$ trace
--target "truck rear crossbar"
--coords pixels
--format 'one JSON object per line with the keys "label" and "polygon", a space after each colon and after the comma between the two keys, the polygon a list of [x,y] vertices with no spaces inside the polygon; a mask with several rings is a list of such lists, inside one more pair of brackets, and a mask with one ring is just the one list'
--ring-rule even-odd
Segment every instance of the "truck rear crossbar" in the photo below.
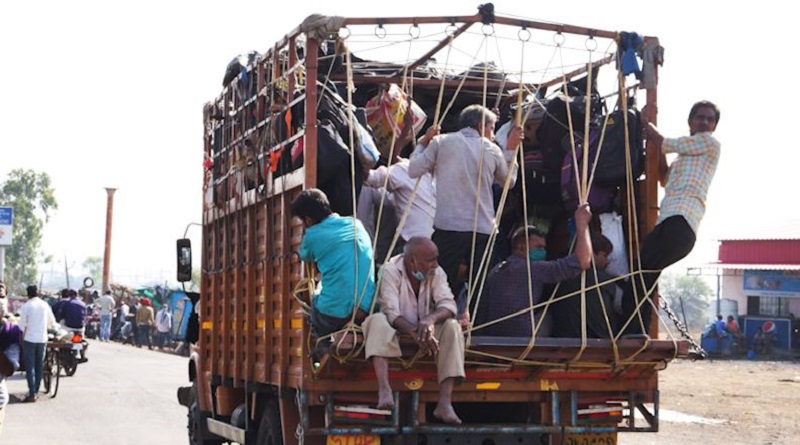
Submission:
{"label": "truck rear crossbar", "polygon": [[[418,416],[412,414],[419,412],[420,400],[419,391],[411,391],[410,412],[411,425],[401,426],[399,421],[400,401],[399,391],[394,393],[395,407],[391,412],[390,419],[385,421],[371,421],[369,425],[349,425],[350,421],[340,422],[334,421],[335,402],[331,396],[327,397],[326,408],[326,426],[322,428],[310,428],[307,395],[303,390],[300,394],[301,412],[301,424],[304,434],[311,435],[393,435],[438,434],[454,435],[477,434],[566,434],[628,432],[658,432],[659,394],[657,389],[652,393],[653,407],[652,413],[645,404],[638,401],[637,392],[629,391],[625,407],[621,403],[618,411],[626,413],[611,425],[607,423],[595,425],[584,422],[579,418],[578,391],[569,391],[569,419],[563,419],[561,405],[562,391],[550,391],[551,423],[542,425],[530,424],[475,424],[469,425],[421,424]],[[648,426],[636,427],[635,412],[640,411]]]}

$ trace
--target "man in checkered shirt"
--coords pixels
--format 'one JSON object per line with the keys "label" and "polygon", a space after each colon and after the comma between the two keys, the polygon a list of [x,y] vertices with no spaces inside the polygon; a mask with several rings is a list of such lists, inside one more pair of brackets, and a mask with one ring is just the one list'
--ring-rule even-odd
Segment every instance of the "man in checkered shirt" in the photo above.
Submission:
{"label": "man in checkered shirt", "polygon": [[[718,163],[721,144],[712,136],[720,117],[719,108],[711,102],[701,101],[692,105],[688,120],[690,136],[675,138],[665,138],[654,124],[648,122],[644,128],[647,140],[660,150],[660,178],[663,184],[666,179],[665,195],[661,203],[659,217],[655,228],[644,239],[640,252],[642,274],[633,276],[633,285],[628,288],[623,300],[625,318],[624,323],[636,312],[636,307],[658,279],[661,270],[675,263],[690,253],[695,243],[697,230],[705,211],[706,196]],[[638,316],[631,320],[625,334],[643,334],[649,328],[652,312],[650,303],[645,301],[640,310],[641,322]],[[676,153],[678,157],[667,167],[665,154]]]}

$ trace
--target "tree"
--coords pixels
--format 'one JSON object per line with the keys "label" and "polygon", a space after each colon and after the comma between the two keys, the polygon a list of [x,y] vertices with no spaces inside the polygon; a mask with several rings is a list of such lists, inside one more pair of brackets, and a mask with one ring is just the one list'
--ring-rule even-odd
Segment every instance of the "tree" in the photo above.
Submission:
{"label": "tree", "polygon": [[82,264],[83,268],[88,272],[88,276],[91,277],[95,284],[100,284],[101,282],[103,263],[103,259],[100,257],[94,256],[92,257],[87,257]]}
{"label": "tree", "polygon": [[0,205],[14,207],[13,245],[6,248],[6,270],[5,278],[9,288],[20,292],[24,284],[37,282],[37,263],[42,236],[42,228],[49,219],[50,213],[58,208],[51,182],[49,175],[25,169],[16,169],[10,172],[5,182],[0,185]]}
{"label": "tree", "polygon": [[[682,320],[685,312],[687,328],[694,333],[702,329],[706,318],[706,312],[709,306],[709,300],[713,296],[713,292],[709,285],[700,277],[695,275],[671,274],[663,274],[659,281],[660,294],[667,300],[674,313]],[[683,312],[681,308],[681,301],[683,305]]]}

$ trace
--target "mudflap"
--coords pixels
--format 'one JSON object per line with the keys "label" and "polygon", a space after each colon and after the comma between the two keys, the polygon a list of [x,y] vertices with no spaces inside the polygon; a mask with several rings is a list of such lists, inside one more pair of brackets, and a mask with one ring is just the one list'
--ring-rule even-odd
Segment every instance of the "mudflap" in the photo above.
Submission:
{"label": "mudflap", "polygon": [[192,386],[186,386],[184,387],[179,387],[177,390],[177,396],[179,404],[188,408],[189,406],[189,398]]}

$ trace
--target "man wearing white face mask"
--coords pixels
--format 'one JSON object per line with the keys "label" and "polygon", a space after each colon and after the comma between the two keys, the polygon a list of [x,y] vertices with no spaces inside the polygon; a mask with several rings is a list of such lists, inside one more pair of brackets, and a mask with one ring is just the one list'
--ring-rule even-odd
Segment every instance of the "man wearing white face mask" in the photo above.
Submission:
{"label": "man wearing white face mask", "polygon": [[[545,284],[561,282],[578,276],[591,265],[592,253],[592,245],[588,226],[591,219],[591,214],[588,204],[583,204],[576,209],[574,216],[576,227],[576,243],[574,253],[562,258],[546,262],[546,235],[532,226],[517,229],[512,236],[512,254],[504,261],[493,268],[487,277],[480,303],[475,312],[475,335],[484,336],[531,337],[533,334],[530,313],[526,312],[503,321],[482,327],[481,325],[527,309],[531,307],[529,289],[533,292],[533,303],[537,304],[543,301],[543,288]],[[551,324],[546,319],[537,332],[537,337],[550,336]],[[540,309],[534,313],[539,315]]]}
{"label": "man wearing white face mask", "polygon": [[436,356],[438,380],[440,386],[439,399],[433,415],[446,423],[457,424],[461,423],[453,408],[451,397],[454,383],[465,376],[464,363],[464,338],[459,324],[455,318],[457,307],[445,273],[438,263],[438,249],[430,239],[413,236],[404,247],[404,253],[389,260],[382,268],[382,279],[378,295],[381,312],[368,316],[363,323],[366,357],[373,362],[379,388],[378,409],[392,409],[394,405],[388,374],[388,358],[402,356],[397,333],[411,335],[423,352]]}

